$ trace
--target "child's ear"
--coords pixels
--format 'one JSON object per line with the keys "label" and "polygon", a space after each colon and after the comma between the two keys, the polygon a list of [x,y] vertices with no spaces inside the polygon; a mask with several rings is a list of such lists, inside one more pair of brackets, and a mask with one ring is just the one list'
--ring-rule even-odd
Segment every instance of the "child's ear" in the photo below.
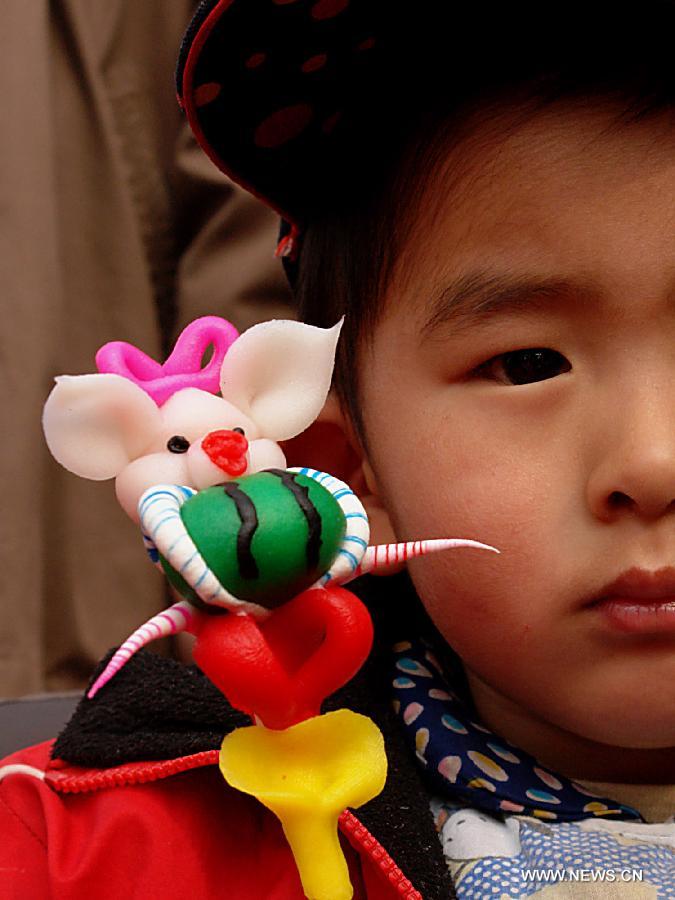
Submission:
{"label": "child's ear", "polygon": [[281,443],[288,466],[305,466],[329,473],[344,481],[359,493],[353,483],[354,475],[360,467],[361,455],[347,429],[346,419],[342,413],[338,400],[331,391],[328,396],[322,410],[312,424],[304,431],[297,436]]}
{"label": "child's ear", "polygon": [[288,466],[306,466],[330,473],[348,484],[361,500],[369,517],[371,533],[369,544],[393,543],[396,538],[387,512],[381,499],[373,469],[362,448],[349,418],[342,410],[336,395],[331,391],[319,416],[302,434],[282,444]]}

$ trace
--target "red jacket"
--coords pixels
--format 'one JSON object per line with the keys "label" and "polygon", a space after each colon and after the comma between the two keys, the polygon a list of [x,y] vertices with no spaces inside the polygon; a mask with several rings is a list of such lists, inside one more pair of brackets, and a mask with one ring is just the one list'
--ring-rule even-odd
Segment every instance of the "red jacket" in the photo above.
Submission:
{"label": "red jacket", "polygon": [[[258,801],[227,786],[217,765],[221,736],[244,722],[200,671],[141,650],[93,701],[83,701],[56,744],[56,759],[52,759],[52,742],[42,743],[0,761],[0,900],[208,900],[300,900],[304,897],[295,863],[277,818]],[[383,732],[390,770],[384,792],[356,812],[365,825],[348,810],[340,817],[340,832],[356,900],[395,900],[400,897],[448,900],[456,895],[432,821],[426,786],[391,708],[390,645],[399,632],[383,634],[377,626],[379,604],[369,603],[376,625],[376,639],[370,658],[355,678],[325,703],[328,708],[348,707],[373,718]],[[409,611],[411,599],[390,589],[396,582],[392,577],[383,607],[387,624],[392,624],[398,601]]]}
{"label": "red jacket", "polygon": [[[122,898],[236,898],[240,900],[297,900],[304,898],[294,861],[277,818],[256,800],[227,786],[217,768],[217,750],[172,760],[129,764],[110,769],[85,769],[49,761],[50,741],[9,756],[0,767],[0,896],[5,900],[118,900]],[[356,900],[412,900],[421,896],[379,844],[349,811],[341,817],[340,826]]]}

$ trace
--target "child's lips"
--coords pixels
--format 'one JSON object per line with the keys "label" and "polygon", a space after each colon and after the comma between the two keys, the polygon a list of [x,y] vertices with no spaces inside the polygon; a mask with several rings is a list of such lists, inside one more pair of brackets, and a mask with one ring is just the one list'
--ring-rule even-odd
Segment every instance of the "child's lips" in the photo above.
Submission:
{"label": "child's lips", "polygon": [[592,606],[609,626],[625,633],[643,634],[654,633],[675,632],[675,593],[673,596],[656,599],[612,596],[598,600]]}
{"label": "child's lips", "polygon": [[634,566],[606,586],[588,604],[590,608],[595,609],[605,623],[612,628],[627,633],[642,634],[675,632],[675,569],[668,566],[653,572]]}

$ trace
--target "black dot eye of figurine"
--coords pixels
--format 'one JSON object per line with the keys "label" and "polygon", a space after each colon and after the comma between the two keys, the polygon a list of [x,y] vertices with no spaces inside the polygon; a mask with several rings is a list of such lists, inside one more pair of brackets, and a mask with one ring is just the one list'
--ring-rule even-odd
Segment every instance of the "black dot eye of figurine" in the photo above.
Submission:
{"label": "black dot eye of figurine", "polygon": [[234,427],[231,431],[236,432],[244,436],[245,436],[245,432],[243,428],[239,427]]}
{"label": "black dot eye of figurine", "polygon": [[190,442],[183,435],[174,435],[167,441],[167,448],[170,452],[179,454],[187,452],[190,446]]}

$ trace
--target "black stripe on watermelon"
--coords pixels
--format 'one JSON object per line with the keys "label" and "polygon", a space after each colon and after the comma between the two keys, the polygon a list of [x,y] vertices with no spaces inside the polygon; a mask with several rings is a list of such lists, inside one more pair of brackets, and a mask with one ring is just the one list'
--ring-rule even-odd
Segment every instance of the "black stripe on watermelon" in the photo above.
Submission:
{"label": "black stripe on watermelon", "polygon": [[306,547],[307,567],[310,571],[318,565],[321,543],[321,536],[322,524],[320,515],[309,497],[309,488],[296,482],[294,473],[278,469],[269,469],[264,470],[279,477],[284,486],[291,492],[307,521],[308,527],[308,538]]}
{"label": "black stripe on watermelon", "polygon": [[241,490],[236,482],[230,482],[224,485],[224,491],[232,499],[235,504],[241,523],[237,536],[237,558],[241,577],[249,579],[256,579],[259,575],[258,567],[251,548],[252,540],[259,523],[256,508],[249,496]]}

